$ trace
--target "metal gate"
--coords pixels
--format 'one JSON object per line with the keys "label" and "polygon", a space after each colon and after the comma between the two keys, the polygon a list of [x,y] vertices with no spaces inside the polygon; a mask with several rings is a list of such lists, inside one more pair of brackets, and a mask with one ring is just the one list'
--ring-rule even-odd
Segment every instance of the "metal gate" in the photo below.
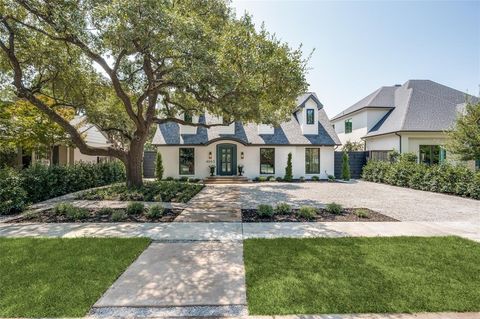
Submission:
{"label": "metal gate", "polygon": [[157,151],[144,151],[143,164],[143,174],[145,178],[154,178],[155,176],[155,163]]}
{"label": "metal gate", "polygon": [[[351,178],[356,179],[362,178],[361,177],[362,170],[367,161],[368,151],[357,151],[353,152],[348,152],[350,168]],[[343,152],[337,151],[334,155],[334,165],[335,177],[339,179],[342,178],[342,160]]]}

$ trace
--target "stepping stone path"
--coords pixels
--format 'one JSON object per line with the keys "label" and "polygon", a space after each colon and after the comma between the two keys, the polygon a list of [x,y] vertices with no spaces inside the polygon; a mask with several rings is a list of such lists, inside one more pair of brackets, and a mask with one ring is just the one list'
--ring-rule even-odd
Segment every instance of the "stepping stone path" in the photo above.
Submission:
{"label": "stepping stone path", "polygon": [[242,219],[241,214],[240,191],[239,187],[233,186],[212,186],[210,185],[206,187],[187,203],[187,207],[182,212],[175,220],[175,222],[240,222]]}

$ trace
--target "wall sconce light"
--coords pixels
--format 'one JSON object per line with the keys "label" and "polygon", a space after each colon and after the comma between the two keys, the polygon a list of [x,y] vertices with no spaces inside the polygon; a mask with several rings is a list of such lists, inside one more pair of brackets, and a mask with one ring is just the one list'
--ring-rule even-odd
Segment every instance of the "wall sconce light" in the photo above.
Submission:
{"label": "wall sconce light", "polygon": [[244,152],[242,150],[241,155],[241,159],[244,159]]}
{"label": "wall sconce light", "polygon": [[213,159],[212,158],[212,153],[210,150],[208,156],[209,160]]}

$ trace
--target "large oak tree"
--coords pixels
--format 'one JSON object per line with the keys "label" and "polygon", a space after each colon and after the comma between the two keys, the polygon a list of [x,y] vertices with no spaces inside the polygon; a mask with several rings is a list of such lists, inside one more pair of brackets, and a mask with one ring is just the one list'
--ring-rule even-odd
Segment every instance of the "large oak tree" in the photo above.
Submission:
{"label": "large oak tree", "polygon": [[[140,186],[142,182],[142,161],[144,145],[154,125],[171,121],[186,125],[209,126],[218,124],[199,124],[185,123],[178,115],[184,112],[199,114],[206,112],[226,118],[230,122],[237,121],[275,124],[285,119],[295,107],[295,98],[308,87],[305,80],[306,63],[299,48],[294,50],[264,30],[257,31],[248,16],[236,17],[227,2],[217,0],[7,0],[0,0],[0,73],[3,89],[12,91],[18,99],[27,100],[64,129],[81,152],[88,155],[117,157],[126,165],[128,186]],[[89,122],[96,125],[108,135],[113,145],[106,149],[95,148],[86,144],[81,135],[55,108],[65,110],[66,107],[86,116]],[[52,105],[44,104],[45,96],[53,101]]]}

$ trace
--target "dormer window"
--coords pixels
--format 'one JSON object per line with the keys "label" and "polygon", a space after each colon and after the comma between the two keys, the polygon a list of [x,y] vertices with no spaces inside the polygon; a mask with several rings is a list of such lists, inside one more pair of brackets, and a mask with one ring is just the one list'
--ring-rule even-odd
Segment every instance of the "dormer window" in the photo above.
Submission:
{"label": "dormer window", "polygon": [[307,125],[315,124],[314,123],[314,109],[307,109],[306,112],[306,119]]}
{"label": "dormer window", "polygon": [[187,123],[191,123],[193,122],[193,118],[191,113],[187,112],[185,112],[184,115],[184,121]]}

